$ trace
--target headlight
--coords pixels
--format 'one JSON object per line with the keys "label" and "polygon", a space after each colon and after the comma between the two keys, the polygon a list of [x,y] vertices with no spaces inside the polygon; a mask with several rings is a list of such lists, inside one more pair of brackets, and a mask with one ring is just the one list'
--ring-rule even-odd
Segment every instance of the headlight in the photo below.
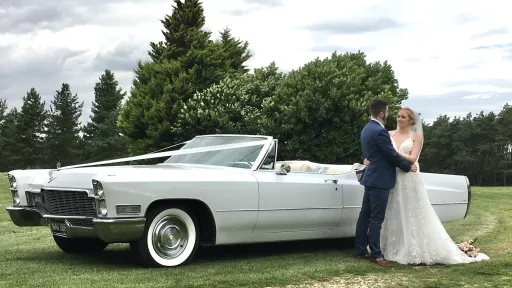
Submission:
{"label": "headlight", "polygon": [[14,205],[18,205],[20,204],[20,200],[19,195],[17,190],[13,190],[12,193],[12,195],[13,201],[12,201]]}
{"label": "headlight", "polygon": [[103,186],[102,186],[101,182],[97,181],[98,180],[93,180],[92,182],[95,196],[101,198],[105,197],[104,196]]}
{"label": "headlight", "polygon": [[102,216],[106,216],[107,214],[107,210],[106,203],[104,199],[103,199],[99,201],[98,210],[98,214]]}
{"label": "headlight", "polygon": [[107,216],[107,212],[106,201],[104,198],[104,192],[103,188],[102,183],[96,180],[92,180],[92,182],[95,198],[95,202],[98,216]]}
{"label": "headlight", "polygon": [[9,174],[8,173],[9,184],[10,182],[10,187],[11,189],[15,189],[17,188],[17,184],[16,179],[13,175]]}

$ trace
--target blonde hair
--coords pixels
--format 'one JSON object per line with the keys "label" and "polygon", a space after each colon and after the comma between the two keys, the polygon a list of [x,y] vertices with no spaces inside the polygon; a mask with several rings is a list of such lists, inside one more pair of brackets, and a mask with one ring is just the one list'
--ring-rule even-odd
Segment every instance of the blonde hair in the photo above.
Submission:
{"label": "blonde hair", "polygon": [[416,124],[415,119],[415,115],[413,110],[407,107],[403,107],[399,110],[402,111],[400,110],[405,110],[407,114],[410,119],[410,125],[412,126]]}

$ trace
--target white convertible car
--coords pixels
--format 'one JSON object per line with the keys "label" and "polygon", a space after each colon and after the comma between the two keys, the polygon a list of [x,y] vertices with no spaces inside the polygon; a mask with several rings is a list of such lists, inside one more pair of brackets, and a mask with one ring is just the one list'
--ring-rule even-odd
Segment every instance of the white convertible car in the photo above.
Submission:
{"label": "white convertible car", "polygon": [[[326,165],[303,161],[290,161],[276,162],[278,141],[269,136],[225,135],[207,135],[195,137],[178,150],[150,154],[118,160],[72,166],[51,170],[15,170],[8,173],[14,205],[6,208],[13,223],[18,226],[49,226],[56,244],[65,252],[72,253],[101,251],[110,243],[130,243],[131,250],[142,265],[172,267],[183,265],[193,258],[199,245],[217,245],[296,240],[353,237],[363,195],[363,188],[358,181],[358,165]],[[428,191],[430,200],[442,222],[465,218],[470,204],[471,190],[467,176],[432,174],[422,172]],[[169,158],[158,165],[98,166],[100,164],[161,157]]]}

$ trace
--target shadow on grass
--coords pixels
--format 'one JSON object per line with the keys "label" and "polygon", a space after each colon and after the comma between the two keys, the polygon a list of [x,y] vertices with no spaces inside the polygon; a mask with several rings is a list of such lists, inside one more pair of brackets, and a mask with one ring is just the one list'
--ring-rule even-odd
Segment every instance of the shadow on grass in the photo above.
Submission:
{"label": "shadow on grass", "polygon": [[300,254],[321,252],[336,251],[352,249],[354,246],[354,238],[345,238],[341,239],[317,240],[311,240],[257,244],[232,245],[228,246],[202,247],[198,252],[196,259],[203,261],[214,261],[218,260],[223,261],[229,259],[241,259],[267,257],[277,256],[285,254]]}
{"label": "shadow on grass", "polygon": [[[342,253],[347,255],[347,258],[351,254],[354,243],[353,238],[342,238],[344,239],[311,240],[257,244],[229,245],[223,246],[200,247],[193,261],[187,265],[191,266],[217,263],[219,262],[258,259],[269,257],[277,257],[287,255],[303,255],[321,253]],[[127,268],[135,268],[139,267],[130,252],[129,244],[113,244],[103,251],[98,253],[80,254],[66,254],[56,247],[50,250],[38,250],[25,254],[12,257],[8,257],[7,261],[37,262],[41,264],[63,264],[67,266],[84,265],[96,267],[101,266],[112,266],[118,269]]]}

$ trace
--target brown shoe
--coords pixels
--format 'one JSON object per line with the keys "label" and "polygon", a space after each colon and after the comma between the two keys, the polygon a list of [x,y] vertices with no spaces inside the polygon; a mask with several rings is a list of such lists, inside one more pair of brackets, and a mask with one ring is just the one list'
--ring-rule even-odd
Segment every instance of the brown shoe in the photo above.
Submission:
{"label": "brown shoe", "polygon": [[382,257],[383,258],[379,258],[375,259],[370,257],[370,261],[384,267],[392,267],[392,266],[389,262],[388,263],[386,259]]}

